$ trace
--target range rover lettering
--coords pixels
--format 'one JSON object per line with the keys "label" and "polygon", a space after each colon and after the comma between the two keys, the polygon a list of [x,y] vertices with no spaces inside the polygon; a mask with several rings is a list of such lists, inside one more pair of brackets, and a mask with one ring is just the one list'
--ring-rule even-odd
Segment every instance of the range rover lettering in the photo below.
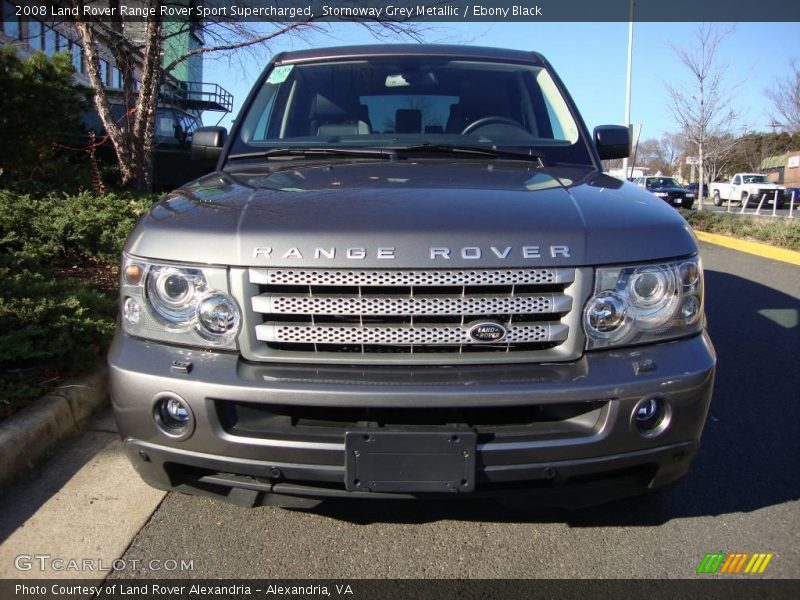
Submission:
{"label": "range rover lettering", "polygon": [[197,161],[215,164],[215,171],[166,195],[137,225],[127,240],[121,265],[120,322],[109,356],[113,408],[128,456],[143,479],[157,488],[209,495],[245,505],[308,506],[332,498],[498,498],[525,505],[583,506],[658,489],[683,477],[697,452],[711,399],[716,357],[705,329],[703,272],[696,239],[681,215],[647,190],[603,174],[601,160],[628,156],[631,140],[626,126],[599,126],[590,135],[565,87],[548,62],[538,53],[462,46],[382,45],[289,52],[276,56],[256,82],[231,130],[208,126],[193,133],[192,153]]}

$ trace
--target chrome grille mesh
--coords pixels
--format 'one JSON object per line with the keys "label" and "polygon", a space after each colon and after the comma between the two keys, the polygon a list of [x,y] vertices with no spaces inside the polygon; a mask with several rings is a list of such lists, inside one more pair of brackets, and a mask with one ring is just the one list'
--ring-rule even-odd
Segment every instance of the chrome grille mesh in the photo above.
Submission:
{"label": "chrome grille mesh", "polygon": [[574,277],[574,269],[510,269],[466,270],[376,270],[250,269],[250,283],[269,285],[361,286],[377,287],[382,286],[456,286],[501,285],[554,284],[570,282]]}
{"label": "chrome grille mesh", "polygon": [[[367,326],[313,325],[286,323],[268,323],[256,326],[257,338],[262,341],[284,343],[392,345],[474,345],[479,343],[469,338],[469,326],[426,325],[406,326],[381,325]],[[567,327],[559,323],[532,323],[509,326],[504,343],[536,343],[562,341],[566,339]]]}
{"label": "chrome grille mesh", "polygon": [[[250,268],[247,277],[259,292],[251,298],[251,310],[261,319],[255,323],[255,338],[271,350],[371,354],[430,352],[501,352],[542,350],[563,344],[569,338],[569,326],[564,322],[572,310],[574,301],[568,289],[575,279],[575,269],[564,268],[512,269],[389,270],[373,269],[265,269]],[[507,332],[501,338],[488,341],[473,338],[470,333],[471,326],[481,322],[501,324]]]}
{"label": "chrome grille mesh", "polygon": [[380,296],[336,295],[314,296],[298,294],[263,294],[252,298],[253,310],[260,313],[310,315],[359,315],[372,316],[385,315],[389,316],[410,315],[489,315],[506,314],[510,315],[567,312],[571,307],[571,297],[561,294],[524,295],[516,296],[406,296],[390,295]]}

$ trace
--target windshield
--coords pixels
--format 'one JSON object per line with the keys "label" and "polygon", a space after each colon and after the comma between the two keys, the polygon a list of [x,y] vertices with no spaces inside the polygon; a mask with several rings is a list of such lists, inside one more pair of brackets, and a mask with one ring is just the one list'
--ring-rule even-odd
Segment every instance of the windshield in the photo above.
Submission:
{"label": "windshield", "polygon": [[438,59],[423,57],[393,57],[359,60],[276,66],[270,73],[246,114],[231,150],[232,155],[263,151],[275,148],[356,148],[404,148],[428,144],[438,146],[453,145],[492,148],[536,149],[550,161],[592,165],[591,157],[567,104],[550,75],[544,68],[532,65]]}
{"label": "windshield", "polygon": [[647,180],[647,187],[680,187],[676,180],[672,178],[656,177]]}
{"label": "windshield", "polygon": [[743,177],[743,183],[768,183],[766,177],[762,175],[747,175]]}

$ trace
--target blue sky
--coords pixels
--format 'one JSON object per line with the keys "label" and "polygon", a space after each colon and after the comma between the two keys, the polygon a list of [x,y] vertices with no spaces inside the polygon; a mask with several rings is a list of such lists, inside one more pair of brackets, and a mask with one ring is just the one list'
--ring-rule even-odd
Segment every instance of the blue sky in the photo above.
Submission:
{"label": "blue sky", "polygon": [[[546,56],[564,81],[589,127],[624,122],[625,82],[628,23],[441,23],[430,34],[430,41],[535,50]],[[727,81],[731,85],[741,83],[733,105],[742,115],[741,125],[751,130],[769,130],[769,103],[762,92],[769,84],[786,75],[790,59],[800,60],[800,23],[741,23],[719,25],[734,28],[720,48],[720,60],[728,65]],[[665,82],[688,86],[690,80],[668,44],[687,46],[699,24],[693,23],[635,23],[634,28],[634,49],[632,103],[632,122],[643,124],[642,139],[652,138],[677,128],[667,104]],[[255,79],[266,64],[268,57],[266,53],[261,60],[254,57],[232,63],[227,59],[206,59],[204,80],[220,84],[235,95],[234,113],[226,117],[221,124],[229,127]],[[273,52],[293,49],[367,43],[375,43],[375,38],[356,24],[332,24],[328,34],[316,34],[304,40],[286,37],[278,40],[269,48]],[[214,113],[206,113],[204,123],[209,125],[217,122]]]}

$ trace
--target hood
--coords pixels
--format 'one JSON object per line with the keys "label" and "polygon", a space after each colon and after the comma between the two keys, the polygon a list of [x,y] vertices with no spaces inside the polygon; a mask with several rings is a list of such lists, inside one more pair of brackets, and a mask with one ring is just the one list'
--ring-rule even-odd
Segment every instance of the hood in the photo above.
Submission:
{"label": "hood", "polygon": [[403,161],[299,162],[270,171],[216,172],[173,192],[142,218],[127,240],[126,251],[141,257],[175,261],[238,266],[411,268],[576,266],[654,260],[691,254],[698,248],[690,228],[677,212],[641,187],[586,169],[542,169],[524,162],[456,160]]}

